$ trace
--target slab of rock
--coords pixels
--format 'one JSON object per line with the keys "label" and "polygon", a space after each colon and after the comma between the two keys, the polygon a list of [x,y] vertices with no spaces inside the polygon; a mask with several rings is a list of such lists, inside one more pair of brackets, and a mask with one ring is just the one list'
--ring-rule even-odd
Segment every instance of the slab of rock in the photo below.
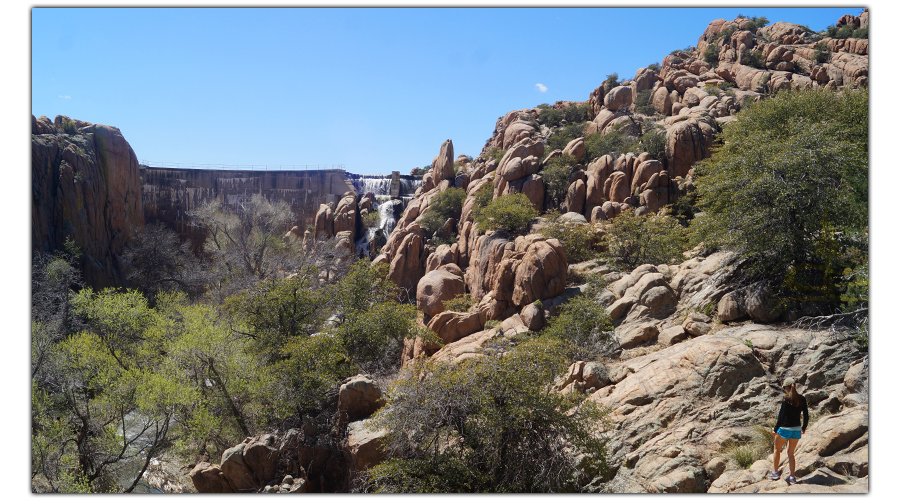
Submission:
{"label": "slab of rock", "polygon": [[[444,302],[465,293],[465,282],[462,276],[462,272],[455,273],[446,268],[439,268],[428,273],[418,282],[416,295],[417,307],[428,316],[434,316],[444,311]],[[457,266],[449,264],[458,270]]]}
{"label": "slab of rock", "polygon": [[357,375],[349,379],[340,386],[338,398],[338,406],[339,414],[347,421],[351,422],[367,418],[384,404],[382,397],[382,392],[377,382],[373,379],[364,375]]}

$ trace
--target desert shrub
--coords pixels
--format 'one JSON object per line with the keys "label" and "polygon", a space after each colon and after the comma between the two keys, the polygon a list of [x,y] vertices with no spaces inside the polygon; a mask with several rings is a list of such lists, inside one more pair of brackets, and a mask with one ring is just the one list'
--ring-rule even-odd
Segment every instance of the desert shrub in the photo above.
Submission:
{"label": "desert shrub", "polygon": [[814,48],[815,50],[813,58],[815,62],[820,64],[829,62],[831,58],[831,54],[827,46],[824,42],[818,42]]}
{"label": "desert shrub", "polygon": [[466,197],[466,191],[460,188],[450,188],[439,193],[432,199],[424,217],[421,219],[421,225],[428,235],[433,234],[441,228],[446,222],[450,218],[458,219],[460,217],[463,203]]}
{"label": "desert shrub", "polygon": [[657,109],[653,106],[652,101],[653,89],[646,89],[637,93],[634,100],[634,112],[650,116],[657,114]]}
{"label": "desert shrub", "polygon": [[718,88],[723,91],[727,91],[736,87],[736,84],[732,82],[727,81],[723,81],[718,84]]}
{"label": "desert shrub", "polygon": [[427,171],[423,168],[415,167],[410,171],[410,175],[414,176],[423,177],[426,172]]}
{"label": "desert shrub", "polygon": [[564,127],[559,128],[554,131],[546,141],[545,156],[557,149],[563,149],[573,140],[583,135],[585,128],[587,124],[583,122],[581,123],[573,123]]}
{"label": "desert shrub", "polygon": [[604,238],[607,248],[606,256],[613,262],[627,269],[632,269],[642,264],[667,264],[682,260],[682,252],[687,251],[688,241],[686,229],[679,224],[678,220],[663,211],[643,216],[635,215],[632,210],[625,210],[619,216],[615,217],[607,227],[607,232]]}
{"label": "desert shrub", "polygon": [[741,57],[741,64],[753,67],[759,69],[765,69],[765,59],[763,58],[762,53],[758,50],[753,49],[744,52]]}
{"label": "desert shrub", "polygon": [[650,123],[645,132],[639,137],[637,145],[633,148],[633,152],[647,152],[653,158],[661,161],[665,158],[666,144],[666,134],[664,130]]}
{"label": "desert shrub", "polygon": [[517,193],[497,197],[475,215],[475,220],[481,230],[493,230],[507,232],[515,234],[525,234],[531,221],[538,213],[527,196],[521,193]]}
{"label": "desert shrub", "polygon": [[617,73],[613,73],[608,75],[607,75],[602,85],[605,93],[607,93],[611,90],[616,87],[620,84]]}
{"label": "desert shrub", "polygon": [[622,130],[623,126],[606,134],[595,133],[585,138],[585,153],[582,161],[586,165],[595,159],[607,154],[615,158],[627,152],[634,151],[637,143],[637,139],[629,135],[625,134]]}
{"label": "desert shrub", "polygon": [[695,214],[699,212],[699,208],[697,206],[698,199],[696,190],[693,190],[680,197],[671,206],[671,215],[688,222],[694,218]]}
{"label": "desert shrub", "polygon": [[854,29],[851,25],[846,25],[839,28],[833,25],[826,27],[827,34],[829,37],[837,39],[844,39],[849,38],[854,34]]}
{"label": "desert shrub", "polygon": [[472,306],[476,305],[479,301],[467,293],[466,294],[462,294],[443,302],[444,309],[448,311],[459,312],[468,312]]}
{"label": "desert shrub", "polygon": [[507,150],[497,147],[493,147],[487,154],[487,159],[492,159],[498,164],[505,154]]}
{"label": "desert shrub", "polygon": [[702,59],[713,67],[717,66],[719,59],[719,51],[720,47],[717,45],[711,44],[707,46],[702,55]]}
{"label": "desert shrub", "polygon": [[603,427],[608,411],[581,397],[561,394],[547,389],[567,365],[564,341],[538,337],[518,344],[503,340],[492,348],[503,351],[503,355],[486,355],[453,364],[430,361],[416,363],[389,388],[385,396],[386,405],[374,415],[370,427],[390,429],[384,443],[387,460],[369,469],[362,490],[391,493],[540,492],[576,492],[593,479],[607,480],[610,472],[604,440],[596,435],[597,427]]}
{"label": "desert shrub", "polygon": [[545,237],[558,239],[564,248],[569,264],[581,262],[594,258],[596,254],[596,246],[600,240],[593,224],[587,223],[568,223],[560,219],[561,215],[557,210],[550,210],[545,215],[545,221],[541,232]]}
{"label": "desert shrub", "polygon": [[380,215],[378,211],[373,211],[364,215],[362,219],[363,224],[366,228],[370,228],[379,227],[380,223]]}
{"label": "desert shrub", "polygon": [[730,40],[731,36],[737,31],[737,26],[733,26],[727,29],[723,30],[713,36],[712,40],[708,43],[711,45],[717,44],[718,41],[723,39],[726,40]]}
{"label": "desert shrub", "polygon": [[647,66],[647,68],[653,71],[659,72],[661,68],[660,64],[657,62],[655,62]]}
{"label": "desert shrub", "polygon": [[692,222],[705,241],[720,245],[750,259],[749,272],[758,279],[767,279],[778,288],[784,284],[789,272],[808,286],[820,286],[826,270],[839,283],[840,268],[852,266],[850,249],[863,247],[867,243],[868,213],[868,90],[855,90],[840,93],[811,91],[803,92],[781,92],[772,98],[750,104],[742,110],[737,121],[722,131],[723,146],[712,157],[697,167],[696,185],[704,215]]}
{"label": "desert shrub", "polygon": [[540,173],[545,183],[545,191],[548,203],[552,207],[558,207],[565,199],[569,185],[569,179],[573,171],[575,160],[571,155],[560,155],[550,160],[546,166],[544,166]]}
{"label": "desert shrub", "polygon": [[597,358],[602,352],[612,337],[613,327],[612,322],[605,308],[597,306],[596,295],[601,291],[604,285],[600,280],[588,281],[588,286],[582,294],[570,299],[559,307],[561,311],[553,317],[541,333],[552,338],[563,339],[570,343],[567,353],[569,360],[592,360]]}
{"label": "desert shrub", "polygon": [[852,38],[867,39],[868,39],[868,26],[864,26],[854,30],[851,36]]}

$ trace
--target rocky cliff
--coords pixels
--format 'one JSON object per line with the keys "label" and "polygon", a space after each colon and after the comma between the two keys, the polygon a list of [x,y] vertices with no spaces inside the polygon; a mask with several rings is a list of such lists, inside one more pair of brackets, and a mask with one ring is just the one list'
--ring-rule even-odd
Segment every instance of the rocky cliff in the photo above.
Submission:
{"label": "rocky cliff", "polygon": [[58,115],[52,123],[47,117],[32,118],[32,250],[47,252],[62,248],[69,239],[83,252],[83,269],[86,283],[94,287],[123,286],[121,252],[131,237],[144,223],[141,201],[141,183],[137,157],[119,129],[104,125],[97,125]]}

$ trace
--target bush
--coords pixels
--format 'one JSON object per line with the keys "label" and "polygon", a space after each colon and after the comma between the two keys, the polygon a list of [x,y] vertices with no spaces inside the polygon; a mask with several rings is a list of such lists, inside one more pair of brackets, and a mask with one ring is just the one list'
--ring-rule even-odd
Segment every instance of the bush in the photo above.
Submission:
{"label": "bush", "polygon": [[618,73],[613,73],[608,75],[607,75],[602,85],[604,90],[604,94],[607,93],[614,88],[619,86],[620,82],[618,80]]}
{"label": "bush", "polygon": [[791,268],[807,268],[827,265],[826,255],[820,251],[824,236],[831,232],[845,235],[838,254],[847,254],[851,247],[867,243],[868,210],[868,90],[854,90],[840,93],[811,91],[803,92],[781,92],[772,98],[750,104],[722,134],[723,146],[697,168],[696,184],[704,216],[693,221],[708,243],[715,243],[738,253],[752,261],[752,275],[781,287]]}
{"label": "bush", "polygon": [[720,47],[717,45],[711,44],[707,46],[702,55],[702,59],[713,67],[717,66],[719,59],[719,51]]}
{"label": "bush", "polygon": [[647,66],[647,68],[653,71],[659,72],[661,68],[660,64],[657,62],[655,62]]}
{"label": "bush", "polygon": [[564,119],[570,124],[575,124],[589,120],[591,109],[589,103],[579,104],[571,105],[559,110],[548,107],[542,108],[537,118],[538,123],[544,124],[549,127],[558,127]]}
{"label": "bush", "polygon": [[517,193],[497,197],[475,215],[475,220],[481,230],[491,230],[502,231],[517,234],[525,234],[531,221],[538,213],[526,195],[521,193]]}
{"label": "bush", "polygon": [[831,54],[825,42],[818,42],[814,48],[815,50],[813,58],[814,62],[821,64],[829,62],[831,58]]}
{"label": "bush", "polygon": [[469,294],[462,294],[443,302],[444,309],[448,311],[459,312],[468,312],[471,308],[473,306],[480,302]]}
{"label": "bush", "polygon": [[385,395],[386,405],[374,415],[370,428],[389,429],[384,448],[388,460],[368,470],[364,490],[389,493],[550,492],[576,492],[596,477],[606,481],[610,474],[604,440],[596,435],[597,426],[604,426],[607,411],[580,397],[560,394],[547,389],[567,365],[564,342],[547,338],[538,338],[516,345],[505,339],[492,348],[505,354],[480,356],[454,364],[426,361],[415,364],[389,388]]}
{"label": "bush", "polygon": [[868,39],[868,26],[864,26],[853,31],[852,35],[850,36],[853,38],[864,39]]}
{"label": "bush", "polygon": [[600,132],[592,134],[585,139],[585,152],[583,160],[583,164],[588,164],[597,158],[607,154],[615,158],[622,154],[636,150],[637,139],[622,132],[622,126],[616,130],[613,130],[603,136]]}
{"label": "bush", "polygon": [[374,228],[379,227],[380,223],[380,215],[378,211],[373,211],[368,213],[364,215],[362,219],[363,225],[367,228]]}
{"label": "bush", "polygon": [[421,226],[425,230],[427,235],[432,235],[444,226],[444,225],[449,218],[459,219],[462,210],[462,206],[466,196],[465,190],[458,188],[450,188],[435,195],[427,209],[426,213],[421,221]]}
{"label": "bush", "polygon": [[675,218],[663,212],[641,216],[634,215],[633,210],[625,210],[619,216],[615,217],[607,227],[607,232],[604,238],[607,248],[606,254],[609,259],[627,269],[632,269],[642,264],[668,264],[681,261],[683,252],[687,250],[688,240],[686,231]]}
{"label": "bush", "polygon": [[604,283],[590,281],[584,293],[570,299],[559,307],[561,311],[552,318],[547,326],[541,333],[552,338],[564,339],[571,344],[567,353],[569,360],[592,360],[598,357],[612,338],[613,324],[605,308],[598,306],[596,299],[597,294],[602,290]]}
{"label": "bush", "polygon": [[741,60],[741,64],[759,69],[765,69],[765,60],[762,55],[760,51],[754,49],[746,51],[742,54]]}
{"label": "bush", "polygon": [[548,205],[552,207],[558,207],[565,199],[569,185],[569,179],[574,169],[575,159],[570,155],[560,155],[550,160],[547,165],[542,168],[540,174],[545,183],[545,192],[547,197]]}
{"label": "bush", "polygon": [[555,130],[546,141],[545,153],[545,157],[555,150],[562,150],[573,140],[583,135],[587,123],[574,123]]}
{"label": "bush", "polygon": [[596,246],[600,240],[594,224],[586,223],[568,223],[560,219],[561,215],[558,211],[554,210],[545,213],[545,221],[541,233],[545,238],[557,238],[564,248],[569,264],[581,262],[592,259],[596,256]]}
{"label": "bush", "polygon": [[653,106],[652,101],[653,89],[646,89],[637,93],[634,100],[634,112],[650,116],[657,114],[657,109]]}
{"label": "bush", "polygon": [[493,147],[487,154],[487,159],[492,159],[498,164],[506,153],[508,151],[497,147]]}
{"label": "bush", "polygon": [[665,131],[660,129],[654,125],[650,124],[647,131],[642,134],[636,147],[634,152],[647,152],[651,158],[663,161],[666,153],[666,135]]}

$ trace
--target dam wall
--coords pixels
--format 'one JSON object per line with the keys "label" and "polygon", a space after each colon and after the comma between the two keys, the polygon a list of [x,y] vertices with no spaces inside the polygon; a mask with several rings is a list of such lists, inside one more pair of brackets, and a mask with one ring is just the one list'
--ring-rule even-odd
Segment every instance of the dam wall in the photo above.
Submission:
{"label": "dam wall", "polygon": [[260,194],[271,200],[281,200],[289,205],[296,217],[295,225],[303,231],[313,223],[320,204],[331,202],[337,203],[344,193],[356,190],[343,170],[264,171],[252,170],[214,170],[183,168],[162,168],[140,165],[141,190],[144,220],[148,224],[159,221],[177,232],[182,239],[190,239],[194,250],[201,248],[205,237],[203,232],[191,226],[189,213],[211,199],[219,198],[232,211],[255,194]]}

